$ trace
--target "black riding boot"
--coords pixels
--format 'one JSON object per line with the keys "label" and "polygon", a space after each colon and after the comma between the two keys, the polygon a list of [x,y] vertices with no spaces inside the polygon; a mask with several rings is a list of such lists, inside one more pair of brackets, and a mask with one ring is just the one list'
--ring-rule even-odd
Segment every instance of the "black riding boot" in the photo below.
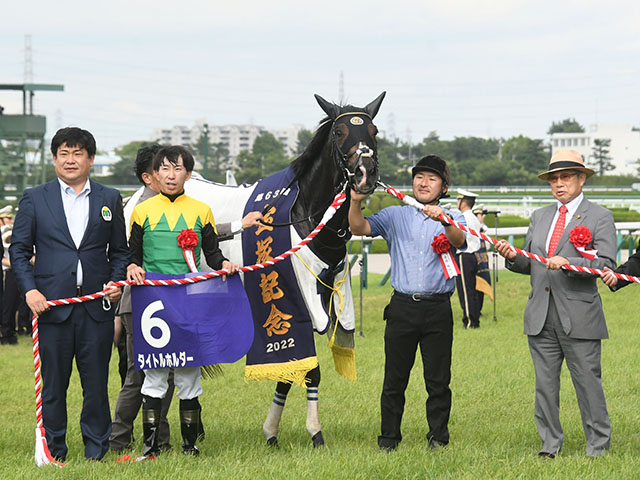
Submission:
{"label": "black riding boot", "polygon": [[199,455],[199,450],[195,444],[197,440],[200,421],[200,405],[197,398],[186,400],[180,400],[180,412],[181,430],[183,442],[182,447],[183,453],[196,456]]}
{"label": "black riding boot", "polygon": [[143,395],[142,404],[143,432],[144,439],[143,450],[143,456],[157,456],[160,454],[160,450],[158,446],[158,430],[160,422],[161,410],[161,399]]}
{"label": "black riding boot", "polygon": [[204,440],[205,438],[206,433],[203,424],[201,411],[202,413],[202,408],[198,401],[199,420],[198,425],[198,433],[197,440],[200,442]]}

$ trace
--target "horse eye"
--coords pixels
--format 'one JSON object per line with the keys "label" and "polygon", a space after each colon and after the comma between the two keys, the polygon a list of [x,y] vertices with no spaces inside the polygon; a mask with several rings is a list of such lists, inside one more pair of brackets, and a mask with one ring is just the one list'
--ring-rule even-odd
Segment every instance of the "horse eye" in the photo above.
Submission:
{"label": "horse eye", "polygon": [[343,135],[343,132],[341,130],[337,129],[333,132],[335,132],[336,137],[339,137]]}

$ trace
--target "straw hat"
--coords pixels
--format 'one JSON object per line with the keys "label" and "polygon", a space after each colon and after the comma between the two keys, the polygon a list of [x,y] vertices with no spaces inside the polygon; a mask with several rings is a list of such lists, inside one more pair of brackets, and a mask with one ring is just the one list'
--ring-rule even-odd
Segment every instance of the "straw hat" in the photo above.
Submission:
{"label": "straw hat", "polygon": [[582,172],[586,174],[587,178],[591,176],[595,173],[592,169],[585,167],[582,155],[577,151],[570,149],[560,149],[553,154],[550,160],[548,171],[538,174],[538,178],[546,181],[551,173],[564,170],[574,170]]}

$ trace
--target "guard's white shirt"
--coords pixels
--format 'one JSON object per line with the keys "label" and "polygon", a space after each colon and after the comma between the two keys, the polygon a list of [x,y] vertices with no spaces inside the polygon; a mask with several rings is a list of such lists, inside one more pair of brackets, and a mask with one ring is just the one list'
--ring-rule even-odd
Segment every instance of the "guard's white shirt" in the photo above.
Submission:
{"label": "guard's white shirt", "polygon": [[[478,251],[481,247],[481,240],[480,238],[465,232],[467,248],[463,250],[458,249],[456,253],[474,253]],[[477,232],[481,232],[481,225],[475,214],[471,210],[467,210],[461,214],[465,217],[467,227]]]}

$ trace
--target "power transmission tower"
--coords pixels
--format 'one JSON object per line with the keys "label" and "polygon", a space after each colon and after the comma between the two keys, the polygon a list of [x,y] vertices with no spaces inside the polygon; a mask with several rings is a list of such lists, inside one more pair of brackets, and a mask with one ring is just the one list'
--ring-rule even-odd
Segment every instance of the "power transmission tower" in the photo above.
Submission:
{"label": "power transmission tower", "polygon": [[388,116],[388,122],[387,120],[388,125],[387,130],[388,134],[388,138],[393,141],[397,140],[396,139],[395,128],[395,116],[393,112],[390,112]]}
{"label": "power transmission tower", "polygon": [[415,166],[415,162],[413,161],[412,148],[412,144],[411,131],[410,127],[407,127],[406,135],[408,146],[408,150],[409,164],[410,162],[412,166]]}

